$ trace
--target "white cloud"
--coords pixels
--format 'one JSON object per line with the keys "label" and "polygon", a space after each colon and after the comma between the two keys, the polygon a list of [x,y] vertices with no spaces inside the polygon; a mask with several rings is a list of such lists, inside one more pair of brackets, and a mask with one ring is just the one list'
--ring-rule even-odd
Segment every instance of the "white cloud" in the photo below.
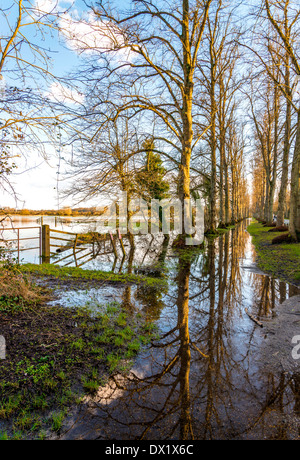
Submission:
{"label": "white cloud", "polygon": [[35,4],[36,14],[39,15],[53,13],[53,14],[66,7],[73,5],[75,0],[35,0]]}
{"label": "white cloud", "polygon": [[81,104],[84,102],[85,96],[76,90],[68,88],[69,87],[64,86],[58,82],[53,82],[50,88],[50,90],[44,95],[53,101],[58,102],[68,103],[71,104]]}
{"label": "white cloud", "polygon": [[75,14],[71,15],[67,12],[60,18],[60,23],[61,33],[67,43],[68,47],[79,54],[84,53],[94,54],[112,50],[115,51],[119,58],[123,57],[128,61],[130,58],[130,49],[125,47],[124,35],[120,29],[108,22],[99,21],[92,13],[88,14],[83,18],[79,17]]}
{"label": "white cloud", "polygon": [[131,60],[132,54],[129,47],[125,47],[124,35],[121,29],[118,28],[108,21],[101,21],[91,12],[78,12],[75,0],[35,0],[36,15],[41,16],[47,14],[56,14],[59,20],[60,32],[67,45],[70,49],[78,54],[98,54],[107,51],[113,51],[113,56],[120,61],[122,60],[127,62]]}
{"label": "white cloud", "polygon": [[35,5],[35,7],[37,11],[45,13],[49,13],[56,9],[58,2],[55,0],[36,0]]}

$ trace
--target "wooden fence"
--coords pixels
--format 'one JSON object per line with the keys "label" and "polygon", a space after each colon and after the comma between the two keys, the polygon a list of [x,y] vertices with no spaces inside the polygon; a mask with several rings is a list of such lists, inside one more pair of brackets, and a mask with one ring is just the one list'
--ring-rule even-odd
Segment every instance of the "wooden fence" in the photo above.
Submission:
{"label": "wooden fence", "polygon": [[[124,260],[126,254],[121,234],[119,231],[116,235],[109,233],[100,235],[96,234],[88,235],[51,229],[49,225],[43,225],[39,227],[4,228],[0,231],[12,231],[16,234],[16,238],[10,239],[0,238],[0,242],[16,244],[15,248],[4,248],[3,250],[11,252],[16,252],[18,261],[20,261],[20,253],[24,251],[38,250],[40,263],[44,263],[61,264],[63,261],[63,266],[71,265],[74,261],[76,267],[80,267],[85,264],[94,259],[99,255],[111,254],[113,253],[115,257],[115,262],[118,258],[118,253],[116,245],[118,239]],[[38,237],[22,238],[20,233],[30,229],[38,229]],[[21,248],[21,241],[38,240],[38,246]]]}

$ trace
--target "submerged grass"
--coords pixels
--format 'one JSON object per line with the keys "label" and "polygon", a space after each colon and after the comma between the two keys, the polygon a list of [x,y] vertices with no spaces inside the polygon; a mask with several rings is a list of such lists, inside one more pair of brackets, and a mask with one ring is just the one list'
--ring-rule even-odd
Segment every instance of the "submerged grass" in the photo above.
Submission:
{"label": "submerged grass", "polygon": [[272,240],[283,233],[278,232],[268,232],[272,228],[265,227],[260,223],[253,221],[248,227],[247,229],[253,239],[257,254],[257,262],[260,269],[273,275],[278,278],[296,285],[300,285],[300,243],[295,243],[291,244],[285,243],[273,245]]}

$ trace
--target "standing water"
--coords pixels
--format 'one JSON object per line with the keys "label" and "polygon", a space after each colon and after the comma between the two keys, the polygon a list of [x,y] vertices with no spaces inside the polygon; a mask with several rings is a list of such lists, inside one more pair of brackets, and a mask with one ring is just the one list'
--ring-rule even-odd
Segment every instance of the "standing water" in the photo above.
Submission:
{"label": "standing water", "polygon": [[[155,291],[148,287],[127,287],[109,294],[109,287],[92,292],[97,301],[106,300],[112,294],[132,315],[141,310],[156,322],[160,331],[160,337],[140,355],[128,376],[116,375],[105,387],[100,388],[96,397],[87,399],[69,422],[61,437],[65,439],[141,440],[234,439],[299,439],[300,407],[300,372],[288,373],[282,366],[268,366],[268,356],[265,351],[267,329],[258,326],[247,313],[267,324],[280,312],[280,306],[287,299],[300,294],[297,288],[260,273],[255,267],[255,251],[246,228],[248,222],[244,222],[219,238],[206,241],[205,249],[190,258],[184,253],[176,257],[167,255],[165,262],[169,279],[169,287],[165,292]],[[68,297],[75,300],[76,294],[67,293]],[[80,298],[81,303],[85,294],[78,292]],[[63,294],[60,300],[63,305],[65,299]],[[92,296],[88,292],[86,300]]]}

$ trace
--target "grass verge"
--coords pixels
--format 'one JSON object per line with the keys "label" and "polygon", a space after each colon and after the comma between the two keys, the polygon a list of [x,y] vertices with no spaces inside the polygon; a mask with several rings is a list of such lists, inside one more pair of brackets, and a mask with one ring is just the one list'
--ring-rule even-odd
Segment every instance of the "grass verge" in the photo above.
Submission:
{"label": "grass verge", "polygon": [[251,236],[257,252],[257,263],[260,269],[271,274],[277,278],[295,285],[300,285],[300,244],[298,243],[289,244],[285,243],[274,245],[272,245],[272,240],[282,234],[279,232],[268,233],[270,229],[255,221],[249,225],[247,229]]}

